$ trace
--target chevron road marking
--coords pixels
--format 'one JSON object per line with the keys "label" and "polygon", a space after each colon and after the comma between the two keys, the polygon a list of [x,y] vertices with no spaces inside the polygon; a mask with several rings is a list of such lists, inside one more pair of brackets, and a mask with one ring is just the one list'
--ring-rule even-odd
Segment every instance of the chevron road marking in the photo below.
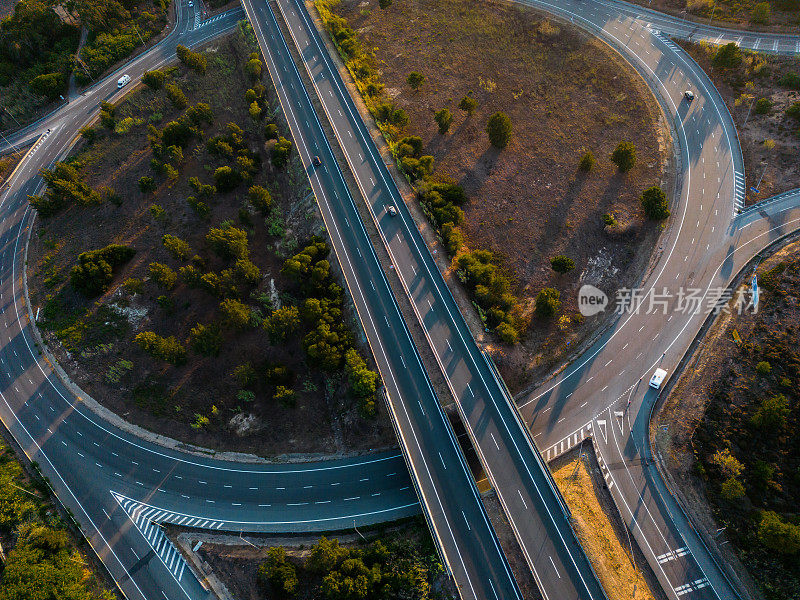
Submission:
{"label": "chevron road marking", "polygon": [[[160,525],[161,523],[174,522],[182,525],[186,518],[173,512],[151,507],[125,497],[112,491],[113,497],[124,511],[165,566],[180,583],[186,567],[186,562],[181,554],[164,533]],[[216,521],[204,521],[210,524],[213,529]],[[222,525],[220,521],[218,527]]]}

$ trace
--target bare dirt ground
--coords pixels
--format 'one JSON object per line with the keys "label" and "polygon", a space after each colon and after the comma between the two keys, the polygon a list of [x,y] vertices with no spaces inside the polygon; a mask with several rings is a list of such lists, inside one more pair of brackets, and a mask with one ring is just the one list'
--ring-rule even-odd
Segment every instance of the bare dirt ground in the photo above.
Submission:
{"label": "bare dirt ground", "polygon": [[753,10],[760,0],[627,0],[649,8],[706,24],[710,23],[716,26],[774,32],[796,33],[800,20],[800,4],[795,0],[766,0],[770,8],[769,17],[766,22],[758,22],[758,18],[753,19]]}
{"label": "bare dirt ground", "polygon": [[[280,272],[284,259],[298,251],[323,226],[299,161],[291,161],[287,171],[271,167],[263,137],[264,123],[251,121],[243,94],[250,85],[242,72],[250,49],[242,45],[235,34],[208,47],[209,67],[206,76],[190,75],[182,66],[170,78],[185,90],[190,103],[208,102],[215,114],[215,122],[205,133],[206,139],[224,131],[228,122],[241,124],[251,149],[264,154],[263,164],[252,183],[270,188],[275,208],[267,219],[251,213],[243,224],[241,214],[247,184],[209,201],[211,214],[207,221],[199,218],[185,200],[195,193],[186,181],[193,175],[208,183],[216,165],[206,154],[201,143],[187,148],[176,184],[161,183],[154,194],[142,194],[138,188],[138,177],[152,174],[146,124],[135,125],[126,135],[112,134],[76,151],[92,188],[109,185],[123,198],[119,207],[110,202],[86,207],[73,207],[56,216],[37,220],[29,252],[29,282],[34,310],[56,302],[61,345],[53,332],[42,331],[69,376],[99,402],[133,423],[160,434],[203,447],[273,456],[339,455],[393,446],[397,443],[383,402],[376,402],[378,414],[374,419],[362,419],[341,372],[328,374],[308,365],[299,335],[290,336],[285,343],[273,345],[261,327],[236,333],[226,331],[220,356],[203,358],[190,350],[187,365],[173,367],[144,355],[132,341],[136,334],[149,329],[163,336],[172,335],[186,345],[191,327],[214,320],[220,303],[215,295],[180,284],[170,293],[148,282],[148,264],[156,260],[177,270],[179,265],[160,243],[164,233],[181,237],[215,269],[223,267],[208,250],[204,238],[209,227],[228,221],[249,231],[250,257],[264,276],[253,294],[270,296],[277,304],[295,301],[287,292],[289,283]],[[113,243],[129,243],[137,249],[136,257],[117,276],[110,290],[95,305],[80,298],[69,284],[69,272],[79,253]],[[273,401],[270,387],[248,386],[256,397],[251,401],[237,397],[241,385],[232,374],[236,366],[249,362],[259,371],[267,365],[285,364],[294,374],[295,407]],[[159,129],[182,113],[164,99],[164,92],[145,89],[134,92],[116,111],[117,121],[130,117],[157,122]],[[145,280],[143,291],[132,296],[120,289],[120,283],[130,277]],[[110,368],[128,359],[134,367],[115,382],[109,378]],[[361,329],[348,305],[344,317],[358,339]],[[268,89],[271,114],[281,122],[273,89]],[[150,206],[161,205],[167,218],[154,218]],[[197,414],[210,418],[207,426],[196,427]],[[161,306],[157,297],[165,295],[173,306]]]}
{"label": "bare dirt ground", "polygon": [[[788,72],[800,75],[800,62],[795,58],[743,52],[743,62],[740,67],[729,69],[713,68],[712,59],[717,48],[709,45],[679,42],[709,75],[723,97],[735,121],[745,161],[747,205],[770,197],[781,192],[800,187],[800,122],[785,113],[793,103],[800,101],[800,90],[792,90],[778,83]],[[769,111],[760,114],[757,106],[760,99],[767,99],[770,104]],[[750,187],[757,187],[760,193],[754,193]]]}
{"label": "bare dirt ground", "polygon": [[632,547],[634,554],[632,561],[629,535],[602,477],[591,443],[587,442],[557,459],[550,465],[553,476],[573,516],[573,522],[578,538],[587,554],[610,600],[626,600],[633,597],[643,600],[661,600],[666,597],[636,543]]}
{"label": "bare dirt ground", "polygon": [[[800,320],[797,271],[800,258],[800,243],[794,242],[762,263],[758,269],[762,292],[759,312],[722,315],[711,328],[653,422],[652,428],[656,446],[684,504],[700,529],[713,535],[720,527],[728,527],[713,543],[754,598],[784,599],[795,598],[800,585],[796,559],[763,547],[756,533],[760,509],[774,510],[790,520],[798,514],[796,465],[800,456],[796,442],[797,382],[796,329]],[[733,500],[726,499],[720,490],[721,475],[713,464],[712,451],[728,449],[744,466],[741,477],[746,495]],[[751,421],[760,401],[775,392],[777,387],[789,400],[788,425],[773,427],[763,436]],[[763,287],[765,282],[771,288],[769,271],[782,264],[787,268],[775,280],[777,293]],[[766,360],[772,370],[766,375],[756,374],[756,363]],[[770,466],[764,483],[760,463]],[[741,344],[736,343],[735,334],[741,338]]]}
{"label": "bare dirt ground", "polygon": [[[535,367],[552,363],[556,355],[595,329],[597,323],[591,320],[581,324],[575,316],[577,290],[583,282],[614,289],[639,276],[659,229],[644,220],[638,198],[644,188],[671,180],[664,166],[671,150],[668,130],[661,126],[657,104],[639,77],[611,50],[576,29],[551,20],[534,11],[492,2],[463,4],[454,0],[399,2],[382,11],[375,2],[347,0],[335,8],[361,34],[364,45],[374,49],[383,82],[394,101],[409,113],[408,134],[421,136],[426,151],[436,158],[434,177],[453,180],[463,185],[470,199],[465,203],[467,247],[488,249],[500,256],[515,280],[515,290],[530,312],[533,298],[543,286],[559,288],[566,318],[559,325],[534,321],[522,344],[511,350],[498,350],[495,357],[508,384],[514,392],[530,381]],[[490,147],[485,131],[488,116],[500,110],[510,116],[514,130],[510,146],[501,152]],[[623,139],[637,146],[637,167],[622,177],[608,157]],[[576,261],[575,271],[559,277],[550,269],[549,258],[564,253]],[[448,134],[439,135],[432,113],[447,106],[455,117]],[[592,151],[599,162],[588,176],[578,171],[578,162],[585,151]],[[461,98],[469,93],[479,103],[472,117],[456,108]],[[413,92],[405,80],[413,70],[427,77],[418,92]],[[612,231],[605,229],[602,214],[613,213],[620,225]]]}

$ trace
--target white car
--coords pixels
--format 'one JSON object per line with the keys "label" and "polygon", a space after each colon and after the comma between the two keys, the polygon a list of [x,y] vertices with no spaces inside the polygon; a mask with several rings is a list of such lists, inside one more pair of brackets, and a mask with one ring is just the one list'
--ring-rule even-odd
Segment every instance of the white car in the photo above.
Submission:
{"label": "white car", "polygon": [[688,103],[692,102],[694,98],[694,93],[690,90],[686,90],[688,91],[685,91],[684,95]]}
{"label": "white car", "polygon": [[124,74],[118,81],[118,89],[120,89],[126,85],[131,81],[131,79],[130,75],[126,74]]}
{"label": "white car", "polygon": [[661,386],[667,374],[666,370],[659,368],[655,370],[650,380],[649,386],[655,389],[660,389]]}
{"label": "white car", "polygon": [[396,206],[390,205],[387,206],[387,211],[391,216],[395,216],[397,215],[397,211],[395,207]]}

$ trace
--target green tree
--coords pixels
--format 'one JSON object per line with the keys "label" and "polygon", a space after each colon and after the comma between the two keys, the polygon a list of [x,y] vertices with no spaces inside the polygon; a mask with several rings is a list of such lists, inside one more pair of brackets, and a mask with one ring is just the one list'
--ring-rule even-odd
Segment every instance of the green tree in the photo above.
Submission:
{"label": "green tree", "polygon": [[800,526],[783,521],[779,515],[772,511],[764,511],[761,515],[761,519],[758,528],[758,537],[760,542],[769,549],[782,554],[794,555],[800,552]]}
{"label": "green tree", "polygon": [[299,311],[297,307],[293,306],[285,306],[276,310],[264,320],[263,325],[269,336],[271,343],[276,344],[285,341],[286,337],[298,329],[300,322]]}
{"label": "green tree", "polygon": [[292,389],[282,385],[277,385],[272,399],[285,406],[290,407],[294,406],[296,402],[296,394]]}
{"label": "green tree", "polygon": [[519,339],[519,332],[512,324],[505,322],[500,322],[495,329],[498,336],[505,344],[512,345],[517,343]]}
{"label": "green tree", "polygon": [[561,308],[560,293],[559,291],[553,288],[546,287],[541,290],[536,297],[535,306],[535,312],[538,317],[543,318],[550,318],[559,312]]}
{"label": "green tree", "polygon": [[248,75],[252,81],[258,80],[261,76],[263,64],[259,57],[259,53],[251,53],[248,61],[245,66],[245,70]]}
{"label": "green tree", "polygon": [[236,259],[245,258],[249,255],[247,232],[241,229],[228,226],[230,227],[211,228],[206,236],[206,241],[217,255],[225,259]]}
{"label": "green tree", "polygon": [[201,73],[205,73],[207,66],[207,59],[205,55],[192,51],[181,45],[176,46],[176,53],[180,61],[188,67],[193,69]]}
{"label": "green tree", "polygon": [[153,262],[148,265],[148,272],[153,281],[160,287],[168,290],[174,288],[177,282],[177,273],[171,268],[163,263]]}
{"label": "green tree", "polygon": [[272,149],[271,157],[272,163],[275,167],[280,168],[284,167],[288,161],[292,147],[292,142],[281,135],[274,145]]}
{"label": "green tree", "polygon": [[216,187],[220,192],[224,193],[234,190],[241,182],[241,177],[240,173],[232,169],[230,166],[225,165],[215,169],[214,176]]}
{"label": "green tree", "polygon": [[745,490],[743,485],[736,477],[730,477],[721,484],[720,491],[721,497],[728,502],[732,503],[742,498],[745,494]]}
{"label": "green tree", "polygon": [[551,258],[550,263],[553,270],[558,273],[563,274],[574,269],[575,265],[574,261],[568,257],[563,255],[558,255]]}
{"label": "green tree", "polygon": [[641,198],[641,203],[646,216],[652,220],[661,220],[667,218],[670,214],[668,203],[666,196],[662,189],[658,186],[652,186],[643,192]]}
{"label": "green tree", "polygon": [[506,148],[510,140],[512,133],[512,126],[510,118],[505,114],[501,112],[497,112],[490,117],[487,124],[487,133],[491,144],[497,148],[502,149]]}
{"label": "green tree", "polygon": [[612,162],[617,166],[620,172],[625,173],[631,170],[635,164],[636,160],[636,149],[634,144],[630,142],[622,141],[618,145],[612,153],[611,158]]}
{"label": "green tree", "polygon": [[203,356],[211,357],[218,356],[222,345],[222,337],[219,325],[215,323],[205,325],[198,323],[190,331],[191,346],[194,352]]}
{"label": "green tree", "polygon": [[267,559],[260,566],[258,572],[258,580],[261,585],[270,589],[280,598],[289,598],[294,597],[297,591],[298,579],[295,568],[292,564],[287,561],[285,551],[282,547],[270,547],[267,552]]}
{"label": "green tree", "polygon": [[135,254],[136,250],[128,246],[112,244],[101,249],[81,253],[78,257],[78,263],[72,269],[70,273],[71,284],[76,290],[89,297],[96,296],[106,291],[113,278],[114,270],[129,261]]}
{"label": "green tree", "polygon": [[360,401],[360,408],[361,412],[364,417],[374,417],[376,412],[375,402],[374,398],[380,379],[377,373],[368,368],[366,362],[358,353],[356,349],[350,347],[345,354],[345,371],[348,376],[352,394]]}
{"label": "green tree", "polygon": [[730,452],[727,448],[725,449],[719,450],[712,455],[710,462],[717,467],[724,478],[727,479],[738,477],[744,469],[744,465],[734,456]]}
{"label": "green tree", "polygon": [[166,92],[168,98],[175,108],[180,109],[185,109],[188,105],[188,100],[182,89],[176,85],[171,83],[166,85]]}
{"label": "green tree", "polygon": [[426,80],[425,76],[418,72],[414,71],[409,74],[407,78],[407,82],[414,92],[417,92]]}
{"label": "green tree", "polygon": [[786,112],[787,116],[800,120],[800,102],[795,102],[788,108]]}
{"label": "green tree", "polygon": [[134,339],[135,343],[145,352],[153,357],[177,366],[185,363],[186,357],[186,350],[177,340],[173,335],[165,338],[151,331],[146,331],[138,334]]}
{"label": "green tree", "polygon": [[443,135],[447,133],[453,120],[453,116],[451,112],[447,108],[443,108],[435,113],[434,119],[438,125],[440,135]]}
{"label": "green tree", "polygon": [[155,70],[151,71],[145,71],[142,77],[142,82],[146,85],[152,89],[157,90],[161,88],[165,82],[166,76],[164,72],[159,70]]}
{"label": "green tree", "polygon": [[265,216],[269,213],[272,206],[272,200],[270,192],[262,186],[255,185],[248,188],[248,200],[251,205],[263,215]]}
{"label": "green tree", "polygon": [[772,103],[769,98],[762,97],[757,100],[754,106],[754,112],[757,114],[765,114],[769,113],[772,107]]}
{"label": "green tree", "polygon": [[169,234],[165,234],[162,238],[162,243],[165,249],[175,258],[179,260],[185,261],[191,252],[191,248],[187,242],[176,236]]}
{"label": "green tree", "polygon": [[385,10],[387,8],[392,5],[392,0],[379,0],[379,4],[380,8]]}
{"label": "green tree", "polygon": [[257,101],[253,101],[249,106],[248,112],[251,118],[255,121],[261,120],[262,114],[262,110]]}
{"label": "green tree", "polygon": [[757,428],[773,432],[783,429],[787,426],[790,411],[788,399],[782,394],[778,394],[763,400],[753,415],[751,421]]}
{"label": "green tree", "polygon": [[240,301],[233,299],[225,299],[220,304],[220,310],[223,316],[223,321],[227,327],[237,330],[243,330],[249,325],[251,313],[250,307]]}
{"label": "green tree", "polygon": [[30,86],[33,91],[38,94],[44,96],[51,101],[57,100],[61,94],[65,92],[66,78],[63,72],[56,72],[38,75],[30,82]]}
{"label": "green tree", "polygon": [[741,66],[743,59],[742,53],[738,45],[734,41],[719,47],[712,60],[713,67],[731,69]]}
{"label": "green tree", "polygon": [[306,568],[313,573],[320,574],[327,573],[337,568],[342,561],[348,557],[349,553],[347,549],[340,546],[339,540],[335,538],[329,539],[322,535],[314,546],[312,546],[306,564]]}
{"label": "green tree", "polygon": [[769,23],[770,17],[770,6],[769,2],[760,2],[755,5],[751,14],[751,22],[757,24],[761,24],[765,25]]}
{"label": "green tree", "polygon": [[139,188],[142,193],[149,193],[155,191],[156,187],[156,184],[153,178],[149,176],[141,176],[138,181]]}
{"label": "green tree", "polygon": [[458,105],[459,109],[460,109],[468,114],[468,116],[472,116],[474,112],[477,108],[477,101],[469,95],[465,95],[461,100]]}

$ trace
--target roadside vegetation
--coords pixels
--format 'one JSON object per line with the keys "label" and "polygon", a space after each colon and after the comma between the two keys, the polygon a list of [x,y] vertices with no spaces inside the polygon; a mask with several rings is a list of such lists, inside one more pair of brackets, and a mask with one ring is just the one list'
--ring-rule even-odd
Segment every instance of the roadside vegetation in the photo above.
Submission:
{"label": "roadside vegetation", "polygon": [[[16,3],[12,14],[0,21],[0,95],[3,107],[0,111],[0,129],[16,128],[18,123],[29,121],[40,108],[67,95],[69,80],[73,72],[78,85],[85,85],[96,79],[113,65],[126,57],[164,29],[168,19],[169,0],[127,0],[121,3],[108,0],[77,0],[60,4],[50,0],[34,0]],[[78,44],[82,27],[88,31],[86,42],[78,53]]]}
{"label": "roadside vegetation", "polygon": [[305,174],[288,135],[274,91],[263,83],[261,60],[249,25],[241,24],[237,32],[202,52],[179,51],[180,65],[145,74],[145,85],[117,106],[103,105],[99,123],[82,130],[83,142],[68,160],[43,173],[47,189],[29,200],[39,216],[29,259],[32,302],[41,308],[38,322],[62,363],[95,398],[130,420],[165,435],[216,448],[268,454],[351,451],[392,445],[393,435],[377,395],[381,380],[369,363],[358,324],[339,280],[338,264],[332,254]]}
{"label": "roadside vegetation", "polygon": [[[722,318],[722,323],[711,330],[708,348],[697,359],[703,367],[692,369],[669,399],[659,422],[669,424],[669,433],[656,433],[662,454],[675,458],[669,462],[690,501],[696,497],[709,504],[716,523],[708,528],[725,528],[717,541],[731,541],[722,548],[732,547],[765,598],[769,600],[787,600],[800,597],[800,475],[800,399],[797,392],[800,381],[800,354],[797,347],[797,334],[800,323],[800,249],[796,243],[769,260],[759,269],[760,303],[758,314],[747,312]],[[699,501],[693,507],[701,520],[704,508]]]}
{"label": "roadside vegetation", "polygon": [[[706,44],[691,44],[681,43],[707,72],[725,100],[736,124],[745,162],[747,204],[751,204],[781,192],[800,187],[800,163],[797,159],[800,152],[800,62],[795,58],[760,54],[739,49],[734,43],[719,47]],[[754,193],[751,187],[758,189],[759,193]]]}
{"label": "roadside vegetation", "polygon": [[[582,281],[613,288],[637,274],[635,254],[647,255],[660,221],[670,213],[663,203],[646,218],[643,190],[661,184],[670,136],[657,125],[659,111],[644,85],[602,44],[528,9],[493,2],[464,4],[456,1],[415,0],[400,3],[315,0],[316,8],[376,123],[452,261],[452,272],[467,289],[484,328],[500,342],[500,367],[513,389],[520,389],[546,350],[547,357],[592,329],[576,312],[575,294]],[[572,262],[572,269],[551,270],[551,259],[559,255]]]}
{"label": "roadside vegetation", "polygon": [[257,597],[304,600],[317,599],[327,600],[360,599],[391,600],[409,599],[422,600],[445,600],[457,597],[439,560],[432,540],[423,521],[416,519],[399,526],[368,528],[363,532],[364,537],[348,536],[342,539],[321,537],[309,545],[274,546],[265,548],[242,547],[233,548],[206,542],[198,554],[211,566],[230,592],[240,597]]}
{"label": "roadside vegetation", "polygon": [[55,598],[68,598],[72,600],[111,600],[117,597],[105,588],[92,571],[84,556],[76,548],[75,540],[48,500],[48,489],[42,480],[31,480],[26,477],[20,464],[9,447],[0,439],[0,600],[49,600]]}
{"label": "roadside vegetation", "polygon": [[739,28],[747,28],[759,30],[774,30],[792,32],[800,25],[800,0],[795,0],[634,0],[637,4],[685,18],[689,16],[705,22],[712,20],[718,25]]}

